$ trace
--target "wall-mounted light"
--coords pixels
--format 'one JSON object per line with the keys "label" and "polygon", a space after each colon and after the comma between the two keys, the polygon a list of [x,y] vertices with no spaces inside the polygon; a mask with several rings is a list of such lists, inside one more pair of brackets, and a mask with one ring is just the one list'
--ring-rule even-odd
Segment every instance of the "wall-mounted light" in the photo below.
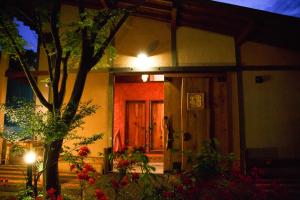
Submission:
{"label": "wall-mounted light", "polygon": [[145,70],[149,69],[151,66],[151,61],[147,54],[143,53],[142,53],[138,54],[138,55],[134,63],[134,67],[138,69]]}
{"label": "wall-mounted light", "polygon": [[149,75],[147,74],[142,74],[142,76],[141,77],[143,82],[147,82],[149,77]]}

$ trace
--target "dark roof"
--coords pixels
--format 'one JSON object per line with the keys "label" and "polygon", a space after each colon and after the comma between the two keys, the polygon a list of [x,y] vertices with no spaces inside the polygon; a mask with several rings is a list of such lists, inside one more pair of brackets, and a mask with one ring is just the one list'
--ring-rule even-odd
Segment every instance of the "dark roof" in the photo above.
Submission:
{"label": "dark roof", "polygon": [[[250,41],[259,42],[276,46],[300,51],[300,19],[292,17],[236,6],[212,1],[202,0],[145,0],[143,4],[138,7],[137,12],[133,13],[133,15],[140,16],[170,23],[175,23],[176,21],[177,26],[185,26],[197,28],[232,36],[236,39],[237,43],[241,44],[246,41]],[[86,4],[92,8],[102,8],[107,6],[107,0],[85,0]],[[141,3],[141,0],[119,0],[116,7],[123,8],[127,8]],[[66,4],[75,4],[76,0],[62,0]]]}

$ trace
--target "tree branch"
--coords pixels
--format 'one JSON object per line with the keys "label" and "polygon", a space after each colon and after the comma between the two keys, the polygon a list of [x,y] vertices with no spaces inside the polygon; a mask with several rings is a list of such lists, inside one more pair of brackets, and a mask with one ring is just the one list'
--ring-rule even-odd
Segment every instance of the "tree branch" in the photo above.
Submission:
{"label": "tree branch", "polygon": [[101,47],[96,53],[93,57],[91,63],[90,68],[97,64],[97,63],[103,55],[103,54],[105,50],[112,40],[117,32],[120,28],[124,22],[125,22],[129,15],[128,11],[127,13],[126,11],[125,13],[119,21],[112,31],[110,31],[110,35],[108,37],[103,43]]}
{"label": "tree branch", "polygon": [[[81,62],[87,63],[88,62],[88,58],[91,54],[90,42],[88,38],[87,28],[85,25],[81,30],[81,37],[82,41],[81,46],[82,44],[81,57]],[[86,18],[84,11],[85,12],[84,4],[83,0],[78,0],[78,8],[80,19],[83,25]],[[87,66],[83,66],[81,67],[85,67]]]}
{"label": "tree branch", "polygon": [[29,83],[35,94],[42,104],[49,110],[51,110],[52,106],[44,97],[37,85],[36,81],[33,77],[28,67],[22,58],[22,54],[20,50],[17,47],[17,45],[15,41],[7,28],[7,27],[3,21],[1,19],[0,21],[1,25],[11,42],[18,56],[19,61]]}
{"label": "tree branch", "polygon": [[[38,29],[37,27],[39,37],[40,37],[44,50],[46,54],[48,64],[48,68],[51,84],[52,86],[53,80],[53,70],[51,58],[50,53],[47,47],[46,42],[42,28],[42,23],[39,15],[38,18]],[[39,54],[38,56],[40,56]]]}
{"label": "tree branch", "polygon": [[57,109],[58,109],[58,98],[59,100],[58,93],[58,87],[60,79],[60,70],[62,54],[62,50],[61,43],[59,37],[59,29],[58,18],[58,14],[60,10],[60,2],[59,0],[55,0],[54,4],[51,10],[51,16],[50,20],[51,32],[52,33],[56,51],[55,64],[53,82],[53,87],[52,85],[53,91],[53,100],[54,108]]}
{"label": "tree branch", "polygon": [[[96,25],[96,30],[99,30],[104,27],[112,16],[112,14],[111,16],[112,10],[109,10],[109,14],[108,12],[107,14],[103,20],[97,24]],[[95,42],[98,32],[92,32],[91,37],[91,44],[93,44]],[[98,14],[98,15],[95,16],[93,20],[95,22],[96,22],[100,21],[102,13],[101,12],[100,10]]]}
{"label": "tree branch", "polygon": [[67,67],[69,58],[70,56],[70,52],[67,52],[65,57],[63,59],[63,75],[62,79],[61,86],[59,93],[59,97],[58,106],[61,107],[63,103],[64,95],[65,97],[66,85],[68,75],[68,71]]}

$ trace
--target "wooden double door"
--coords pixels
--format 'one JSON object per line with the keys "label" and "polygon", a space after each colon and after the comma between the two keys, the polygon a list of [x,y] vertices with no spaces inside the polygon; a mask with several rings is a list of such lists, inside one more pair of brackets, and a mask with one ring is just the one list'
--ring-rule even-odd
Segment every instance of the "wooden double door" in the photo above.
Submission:
{"label": "wooden double door", "polygon": [[191,169],[192,163],[188,162],[189,157],[193,159],[201,150],[203,142],[211,138],[216,138],[220,144],[218,147],[220,151],[226,153],[231,151],[231,142],[232,140],[229,129],[230,119],[228,106],[228,102],[229,95],[226,74],[189,74],[185,75],[179,74],[165,76],[164,89],[164,110],[165,126],[164,170],[167,171],[179,165],[183,169]]}
{"label": "wooden double door", "polygon": [[148,153],[163,153],[164,135],[163,119],[164,111],[164,104],[162,100],[158,100],[156,101],[126,101],[125,134],[125,144],[128,146],[135,146],[139,147],[141,146],[145,148]]}

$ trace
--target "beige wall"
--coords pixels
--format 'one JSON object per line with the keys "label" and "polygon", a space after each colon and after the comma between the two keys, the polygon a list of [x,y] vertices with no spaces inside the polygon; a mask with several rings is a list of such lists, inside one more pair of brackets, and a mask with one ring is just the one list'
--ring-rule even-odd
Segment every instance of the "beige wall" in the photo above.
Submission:
{"label": "beige wall", "polygon": [[[299,104],[300,100],[300,80],[299,82],[300,72],[290,71],[280,71],[275,72],[267,71],[256,72],[243,72],[244,86],[245,118],[245,122],[246,144],[247,148],[259,148],[274,147],[278,148],[279,157],[284,158],[300,158],[300,150],[299,146],[300,136],[300,108]],[[267,80],[260,84],[255,83],[255,76],[265,76]]]}
{"label": "beige wall", "polygon": [[[8,67],[9,61],[9,56],[4,53],[2,53],[0,61],[0,104],[5,103],[6,99],[6,94],[7,82],[7,78],[5,75],[5,73]],[[1,111],[0,113],[0,130],[1,130],[4,124],[4,115]],[[1,159],[2,148],[2,144],[3,140],[4,139],[0,138],[0,157]]]}
{"label": "beige wall", "polygon": [[[92,104],[99,106],[97,110],[96,114],[87,117],[83,129],[78,129],[78,133],[83,136],[90,136],[96,133],[104,133],[104,137],[103,140],[99,141],[92,145],[90,145],[91,151],[91,157],[99,156],[98,152],[103,152],[103,148],[108,146],[108,143],[110,140],[108,133],[112,130],[108,126],[108,73],[91,72],[88,76],[86,84],[81,101],[82,102],[86,102],[92,99]],[[71,73],[69,77],[69,81],[67,83],[67,94],[66,92],[65,103],[69,100],[72,90],[74,82],[75,77],[76,73]]]}
{"label": "beige wall", "polygon": [[296,52],[289,50],[277,47],[259,43],[251,42],[245,42],[241,47],[241,61],[243,65],[253,65],[257,66],[270,65],[300,65],[300,52]]}
{"label": "beige wall", "polygon": [[178,59],[179,65],[184,66],[215,65],[235,65],[235,56],[234,41],[233,37],[231,37],[215,33],[202,30],[185,27],[179,27],[177,31],[177,45]]}
{"label": "beige wall", "polygon": [[171,66],[171,57],[170,50],[171,44],[170,35],[171,37],[170,28],[170,24],[140,17],[129,17],[125,23],[121,28],[117,34],[115,38],[115,45],[117,53],[114,63],[114,67],[133,67],[134,63],[133,64],[134,60],[139,53],[143,52],[147,54],[153,62],[154,67],[163,66]]}

